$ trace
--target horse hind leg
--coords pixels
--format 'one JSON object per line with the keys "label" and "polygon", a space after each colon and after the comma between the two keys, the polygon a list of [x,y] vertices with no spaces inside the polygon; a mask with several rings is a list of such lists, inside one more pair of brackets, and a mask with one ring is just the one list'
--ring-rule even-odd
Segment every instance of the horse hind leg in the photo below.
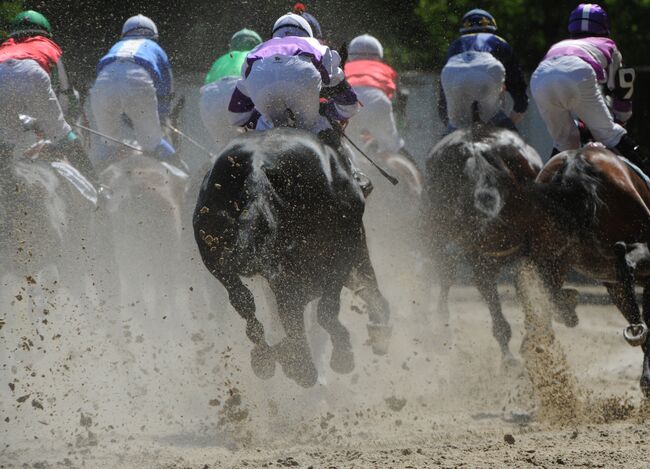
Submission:
{"label": "horse hind leg", "polygon": [[214,274],[224,286],[228,293],[230,303],[237,312],[246,322],[246,334],[249,339],[254,345],[251,354],[251,366],[256,376],[262,379],[270,379],[275,373],[275,362],[276,358],[271,347],[267,343],[265,339],[264,327],[255,315],[256,309],[253,294],[243,283],[237,275],[226,275],[215,272]]}
{"label": "horse hind leg", "polygon": [[[289,291],[286,287],[271,285],[276,297],[279,317],[285,332],[286,336],[279,344],[273,347],[276,356],[286,376],[301,386],[307,388],[314,386],[318,378],[318,373],[312,358],[306,336],[304,314],[306,303],[306,295],[299,291]],[[286,285],[296,285],[296,281],[287,281]]]}
{"label": "horse hind leg", "polygon": [[388,351],[392,328],[389,324],[390,314],[390,308],[388,302],[380,291],[374,269],[371,262],[367,246],[364,236],[363,244],[361,245],[360,260],[349,275],[345,285],[367,304],[369,311],[369,321],[367,325],[369,340],[371,346],[374,354],[379,355],[385,355]]}
{"label": "horse hind leg", "polygon": [[[650,344],[647,339],[642,345],[644,356],[642,371],[642,375],[640,381],[641,390],[646,398],[650,398]],[[643,315],[645,324],[650,323],[650,280],[645,282],[643,293]]]}
{"label": "horse hind leg", "polygon": [[354,357],[350,337],[350,333],[340,321],[338,316],[340,311],[340,297],[342,286],[338,285],[337,287],[328,288],[319,300],[317,311],[318,322],[328,333],[331,339],[333,348],[330,363],[331,369],[337,373],[346,374],[354,371]]}
{"label": "horse hind leg", "polygon": [[644,344],[646,340],[648,331],[646,323],[642,321],[641,313],[636,300],[634,287],[635,283],[635,271],[638,264],[634,258],[635,249],[628,253],[628,246],[622,242],[617,242],[614,247],[614,252],[616,256],[616,266],[619,283],[615,285],[609,285],[608,290],[612,299],[619,308],[630,324],[624,329],[624,336],[630,345],[636,346]]}
{"label": "horse hind leg", "polygon": [[512,336],[512,332],[511,327],[503,314],[501,303],[497,287],[497,281],[498,269],[493,265],[488,265],[476,263],[474,276],[477,287],[487,304],[492,320],[492,329],[493,335],[497,341],[501,350],[503,365],[508,368],[517,366],[518,362],[514,357],[509,348],[509,342]]}

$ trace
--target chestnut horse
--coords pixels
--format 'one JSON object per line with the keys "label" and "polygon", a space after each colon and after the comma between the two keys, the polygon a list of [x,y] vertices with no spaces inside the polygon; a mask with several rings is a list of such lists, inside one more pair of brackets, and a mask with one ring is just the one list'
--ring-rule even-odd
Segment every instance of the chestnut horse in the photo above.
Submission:
{"label": "chestnut horse", "polygon": [[[650,345],[647,340],[647,324],[650,319],[650,257],[647,244],[650,238],[650,190],[639,170],[634,168],[623,159],[599,144],[591,144],[579,150],[566,151],[551,158],[537,177],[535,210],[538,215],[536,228],[531,233],[531,255],[559,309],[566,319],[576,324],[575,301],[567,301],[567,297],[575,297],[576,292],[561,288],[571,268],[589,277],[604,283],[612,300],[630,324],[624,331],[625,338],[632,345],[642,345],[644,357],[641,387],[646,396],[650,398]],[[636,301],[634,287],[637,283],[643,286],[643,318]]]}
{"label": "chestnut horse", "polygon": [[476,285],[487,303],[493,322],[493,333],[499,344],[505,365],[515,361],[509,348],[511,327],[503,315],[497,288],[498,275],[502,268],[519,258],[526,250],[526,237],[530,224],[528,196],[533,189],[535,177],[543,165],[539,155],[514,132],[476,123],[472,127],[455,131],[441,140],[433,149],[426,163],[423,220],[424,225],[422,235],[428,242],[437,267],[440,284],[440,294],[438,302],[438,314],[444,322],[449,317],[448,294],[454,280],[454,272],[459,256],[454,254],[459,249],[472,267]]}

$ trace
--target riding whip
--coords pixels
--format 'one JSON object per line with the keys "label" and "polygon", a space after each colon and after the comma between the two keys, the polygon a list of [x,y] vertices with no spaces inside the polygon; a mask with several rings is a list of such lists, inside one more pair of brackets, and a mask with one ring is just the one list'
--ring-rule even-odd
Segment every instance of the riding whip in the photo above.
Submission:
{"label": "riding whip", "polygon": [[363,156],[383,175],[386,179],[394,185],[398,185],[398,179],[391,175],[378,165],[349,138],[345,133],[341,132],[341,135]]}
{"label": "riding whip", "polygon": [[177,134],[186,140],[197,148],[205,152],[209,156],[213,159],[216,159],[216,155],[214,155],[211,151],[191,137],[182,131],[168,123],[164,123],[165,127]]}
{"label": "riding whip", "polygon": [[135,146],[127,143],[117,138],[106,135],[100,132],[80,124],[74,123],[70,123],[71,126],[81,129],[90,133],[96,135],[105,139],[122,145],[132,150],[142,153],[145,153],[142,149]]}

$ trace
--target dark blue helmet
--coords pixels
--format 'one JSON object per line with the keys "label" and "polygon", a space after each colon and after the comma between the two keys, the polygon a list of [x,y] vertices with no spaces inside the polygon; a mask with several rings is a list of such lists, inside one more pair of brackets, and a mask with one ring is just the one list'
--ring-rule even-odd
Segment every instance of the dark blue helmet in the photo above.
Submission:
{"label": "dark blue helmet", "polygon": [[461,20],[461,26],[459,30],[461,34],[485,32],[494,33],[497,31],[497,25],[493,16],[485,10],[479,9],[473,9],[466,13]]}
{"label": "dark blue helmet", "polygon": [[322,30],[320,24],[314,16],[306,12],[306,6],[301,3],[296,3],[293,8],[293,13],[302,16],[309,24],[311,28],[313,33],[313,37],[318,39],[322,39]]}

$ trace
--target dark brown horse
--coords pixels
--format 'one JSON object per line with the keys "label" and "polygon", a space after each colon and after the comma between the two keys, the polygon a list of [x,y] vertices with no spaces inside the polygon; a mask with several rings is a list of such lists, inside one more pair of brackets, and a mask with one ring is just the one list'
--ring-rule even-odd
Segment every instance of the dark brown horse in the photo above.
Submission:
{"label": "dark brown horse", "polygon": [[[531,234],[531,255],[561,313],[576,324],[575,302],[566,300],[575,296],[575,292],[562,288],[568,272],[572,268],[587,276],[604,283],[612,300],[631,325],[625,329],[624,336],[631,345],[641,345],[644,353],[641,387],[646,396],[650,398],[650,346],[647,342],[647,324],[650,319],[650,256],[647,243],[650,238],[650,191],[642,176],[621,158],[597,143],[579,150],[560,153],[547,163],[537,178],[538,207],[536,207],[538,224]],[[633,286],[637,283],[643,285],[643,319],[636,301]]]}
{"label": "dark brown horse", "polygon": [[529,224],[527,196],[542,165],[539,155],[516,134],[508,130],[476,124],[470,128],[458,130],[441,140],[434,148],[426,164],[423,220],[425,224],[424,236],[430,244],[429,249],[433,254],[440,283],[438,313],[443,321],[449,317],[448,294],[454,280],[455,266],[460,259],[459,250],[472,267],[476,285],[487,303],[493,320],[493,333],[499,344],[505,364],[515,361],[508,347],[512,329],[503,315],[497,289],[497,278],[501,269],[519,257],[525,249]]}

